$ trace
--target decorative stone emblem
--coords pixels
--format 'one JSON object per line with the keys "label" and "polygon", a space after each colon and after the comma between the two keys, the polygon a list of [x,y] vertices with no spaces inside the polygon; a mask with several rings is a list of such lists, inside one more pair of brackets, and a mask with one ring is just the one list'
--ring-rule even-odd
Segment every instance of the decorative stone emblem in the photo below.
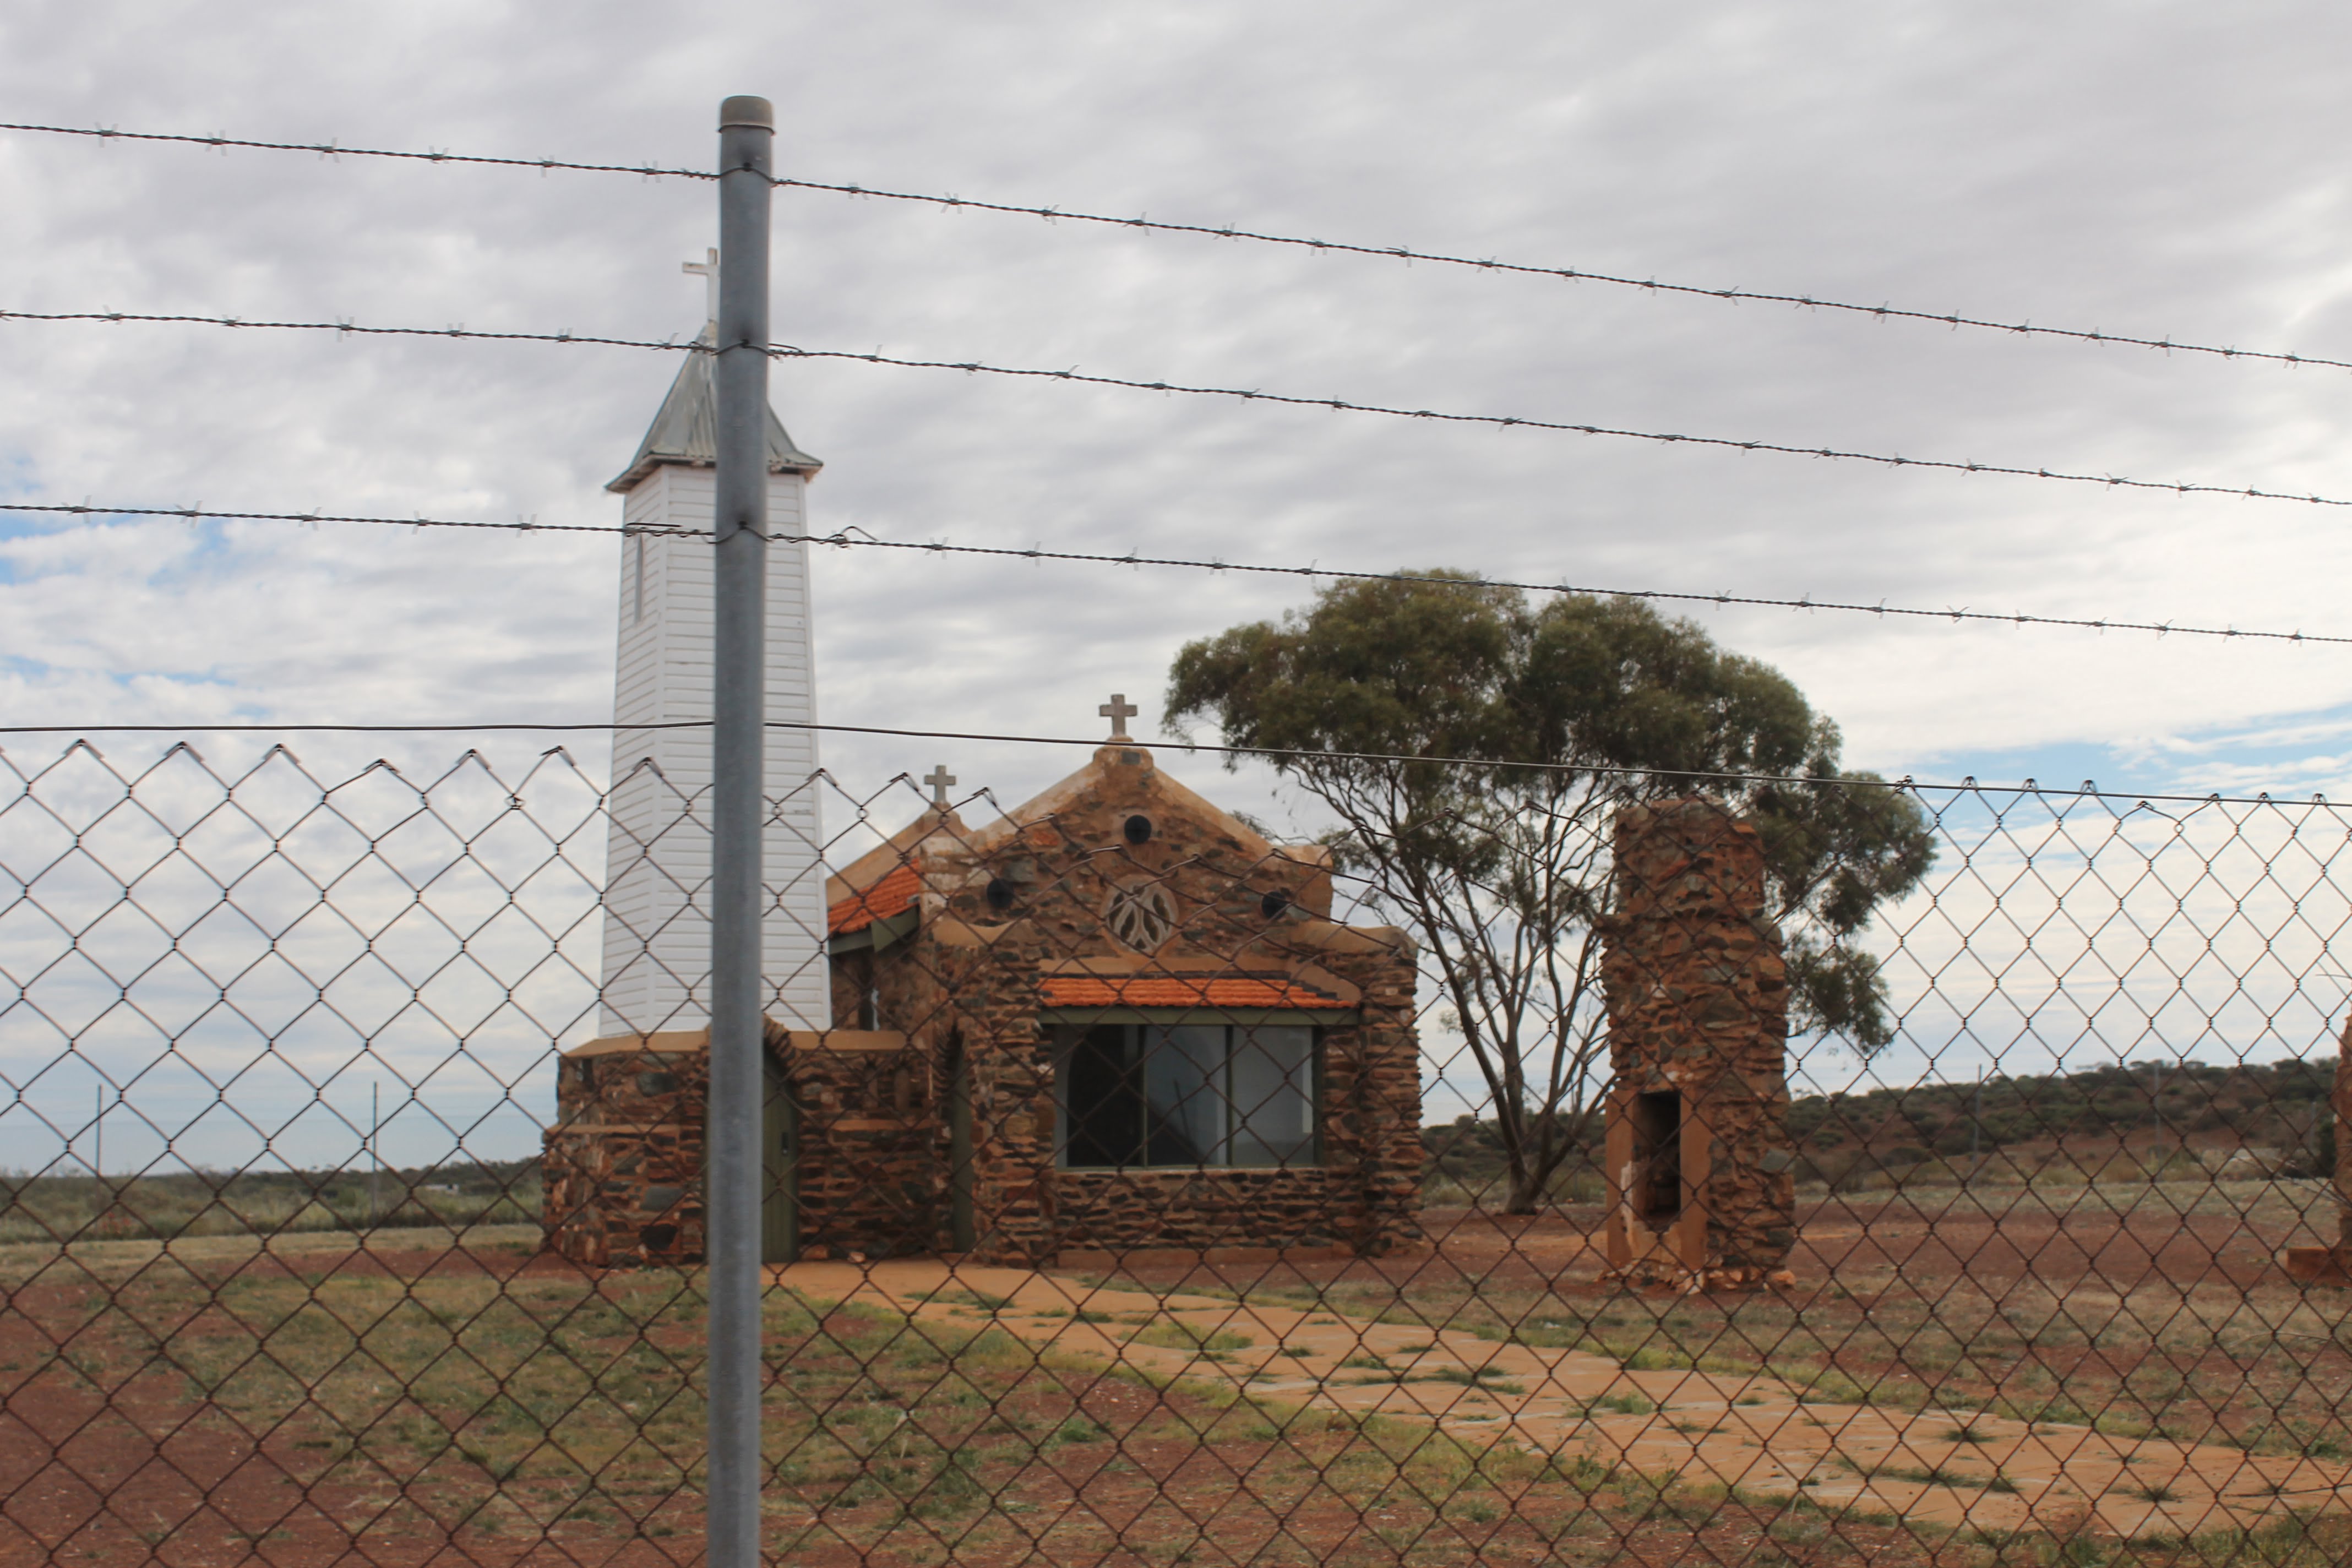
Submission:
{"label": "decorative stone emblem", "polygon": [[1104,923],[1112,935],[1123,943],[1142,952],[1151,952],[1165,943],[1176,930],[1176,912],[1171,898],[1158,882],[1139,882],[1113,889],[1105,908]]}

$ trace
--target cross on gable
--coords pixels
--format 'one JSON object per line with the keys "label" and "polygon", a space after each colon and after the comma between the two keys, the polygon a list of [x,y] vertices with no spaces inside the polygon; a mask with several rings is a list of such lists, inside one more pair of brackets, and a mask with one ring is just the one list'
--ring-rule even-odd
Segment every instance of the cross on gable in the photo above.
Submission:
{"label": "cross on gable", "polygon": [[719,253],[715,247],[707,250],[707,260],[700,262],[689,261],[681,265],[682,273],[701,275],[706,281],[707,320],[715,323],[719,313]]}
{"label": "cross on gable", "polygon": [[1126,726],[1127,720],[1139,714],[1140,710],[1127,701],[1123,693],[1114,693],[1109,702],[1098,706],[1097,713],[1112,721],[1111,741],[1130,740]]}
{"label": "cross on gable", "polygon": [[948,773],[943,763],[936,765],[932,773],[924,776],[920,782],[933,790],[932,804],[942,811],[948,809],[950,803],[947,793],[949,787],[959,782],[955,775]]}

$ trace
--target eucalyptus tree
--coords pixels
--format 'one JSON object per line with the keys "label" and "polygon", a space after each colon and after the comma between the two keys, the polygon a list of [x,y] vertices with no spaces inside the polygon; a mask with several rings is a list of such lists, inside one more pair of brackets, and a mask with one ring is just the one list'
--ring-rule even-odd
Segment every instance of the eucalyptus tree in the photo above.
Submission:
{"label": "eucalyptus tree", "polygon": [[1166,710],[1171,726],[1213,720],[1227,745],[1257,751],[1337,817],[1328,839],[1339,870],[1359,879],[1368,902],[1416,931],[1453,1024],[1485,1082],[1507,1172],[1509,1213],[1533,1212],[1594,1114],[1604,1037],[1597,984],[1613,817],[1622,808],[1670,795],[1708,795],[1748,816],[1764,838],[1772,918],[1781,926],[1790,973],[1793,1030],[1839,1033],[1867,1054],[1893,1037],[1879,965],[1856,942],[1876,907],[1917,884],[1934,858],[1925,815],[1907,794],[1869,774],[1840,772],[1840,733],[1782,674],[1635,600],[1559,594],[1538,601],[1458,572],[1435,571],[1335,585],[1277,621],[1243,625],[1182,647],[1171,668]]}

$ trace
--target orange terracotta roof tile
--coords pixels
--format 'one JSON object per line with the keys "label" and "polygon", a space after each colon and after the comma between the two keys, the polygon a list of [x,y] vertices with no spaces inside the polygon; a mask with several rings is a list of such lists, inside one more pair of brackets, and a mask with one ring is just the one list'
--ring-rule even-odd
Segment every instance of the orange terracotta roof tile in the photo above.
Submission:
{"label": "orange terracotta roof tile", "polygon": [[892,918],[911,907],[921,890],[921,879],[915,865],[905,863],[863,891],[833,904],[828,910],[828,934],[837,936],[864,931],[878,921]]}
{"label": "orange terracotta roof tile", "polygon": [[1110,977],[1079,974],[1055,974],[1043,978],[1044,1002],[1047,1007],[1071,1009],[1096,1007],[1199,1007],[1297,1010],[1348,1008],[1350,1004],[1283,976],[1147,976]]}

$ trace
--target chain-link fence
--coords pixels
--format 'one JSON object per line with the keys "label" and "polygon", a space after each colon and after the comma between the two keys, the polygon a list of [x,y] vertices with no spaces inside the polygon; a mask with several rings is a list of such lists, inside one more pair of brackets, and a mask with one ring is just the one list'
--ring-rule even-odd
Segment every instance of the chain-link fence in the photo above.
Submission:
{"label": "chain-link fence", "polygon": [[[1578,777],[1499,820],[1469,776],[1402,763],[1353,774],[1318,843],[1277,844],[1117,742],[1026,806],[897,780],[863,793],[820,773],[775,803],[826,889],[773,898],[763,1143],[765,1549],[788,1563],[2329,1562],[2352,1554],[2348,1253],[2338,1247],[2336,1039],[2351,984],[2327,952],[2346,921],[2352,820],[2325,801],[2147,800],[2029,789]],[[701,1557],[704,1033],[701,802],[619,808],[561,752],[509,772],[471,753],[427,780],[383,765],[329,777],[280,749],[231,772],[181,746],[134,765],[78,742],[0,773],[0,1563],[663,1563]]]}

